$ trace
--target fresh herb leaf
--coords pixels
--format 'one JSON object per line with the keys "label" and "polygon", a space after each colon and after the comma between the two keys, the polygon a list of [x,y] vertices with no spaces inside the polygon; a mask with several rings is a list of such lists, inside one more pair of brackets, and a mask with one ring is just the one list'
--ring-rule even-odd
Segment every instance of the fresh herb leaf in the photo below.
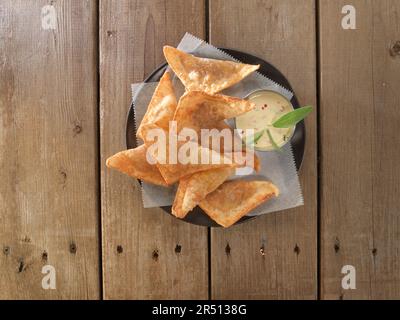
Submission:
{"label": "fresh herb leaf", "polygon": [[305,118],[312,110],[312,106],[306,106],[294,110],[284,115],[277,120],[271,125],[276,128],[290,128]]}
{"label": "fresh herb leaf", "polygon": [[262,136],[264,134],[265,130],[261,130],[253,135],[246,137],[244,143],[247,145],[255,145],[259,140]]}
{"label": "fresh herb leaf", "polygon": [[279,151],[281,151],[280,147],[277,145],[273,138],[269,129],[266,129],[266,131],[273,147],[275,149]]}

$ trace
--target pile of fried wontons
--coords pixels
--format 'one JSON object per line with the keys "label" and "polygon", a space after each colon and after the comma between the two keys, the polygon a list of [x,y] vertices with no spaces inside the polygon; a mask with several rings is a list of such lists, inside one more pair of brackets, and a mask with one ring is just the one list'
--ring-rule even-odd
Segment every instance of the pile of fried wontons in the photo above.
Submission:
{"label": "pile of fried wontons", "polygon": [[[231,129],[223,120],[236,117],[255,108],[254,104],[249,101],[216,93],[237,83],[254,71],[258,69],[260,65],[250,65],[241,63],[196,57],[166,45],[163,50],[166,59],[170,67],[186,88],[186,91],[177,102],[169,71],[166,71],[160,80],[137,132],[137,136],[145,142],[140,147],[119,152],[107,159],[107,166],[118,170],[132,177],[154,184],[167,187],[178,182],[178,186],[171,212],[178,218],[184,218],[197,204],[208,215],[220,225],[224,227],[229,227],[261,203],[279,194],[278,188],[269,181],[228,180],[240,165],[234,161],[226,161],[225,157],[234,150],[206,148],[201,141],[192,141],[178,142],[178,148],[180,143],[196,143],[198,152],[211,158],[220,158],[219,162],[201,163],[168,163],[168,148],[166,161],[158,161],[159,155],[156,148],[151,148],[154,141],[147,138],[151,129],[164,130],[168,138],[169,122],[176,121],[178,134],[182,128],[190,128],[200,134],[200,129]],[[256,171],[260,170],[260,162],[256,156],[253,167]],[[149,162],[146,157],[150,157],[153,161]]]}

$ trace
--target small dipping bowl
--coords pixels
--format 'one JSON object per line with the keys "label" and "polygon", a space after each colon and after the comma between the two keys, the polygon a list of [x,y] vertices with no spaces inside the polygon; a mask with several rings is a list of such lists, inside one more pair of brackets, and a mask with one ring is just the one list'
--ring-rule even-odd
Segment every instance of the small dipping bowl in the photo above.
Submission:
{"label": "small dipping bowl", "polygon": [[271,124],[285,114],[294,110],[292,103],[285,97],[276,91],[261,89],[252,92],[244,98],[256,104],[256,108],[235,118],[235,127],[242,139],[245,138],[245,129],[254,129],[254,137],[257,137],[257,133],[263,130],[265,130],[261,136],[254,145],[250,143],[247,144],[254,147],[254,149],[260,151],[273,151],[277,149],[272,143],[266,129],[269,129],[271,135],[277,146],[280,148],[290,141],[293,135],[296,126],[289,128],[275,128]]}

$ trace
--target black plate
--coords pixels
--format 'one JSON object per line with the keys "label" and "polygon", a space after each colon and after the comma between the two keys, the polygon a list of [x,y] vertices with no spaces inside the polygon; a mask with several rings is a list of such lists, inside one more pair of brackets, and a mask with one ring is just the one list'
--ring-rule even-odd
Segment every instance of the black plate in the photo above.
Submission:
{"label": "black plate", "polygon": [[[297,98],[293,91],[289,82],[281,72],[269,63],[261,59],[250,54],[231,49],[219,48],[222,50],[242,62],[249,64],[261,64],[258,72],[271,79],[287,89],[293,92],[293,96],[291,102],[294,108],[299,108],[300,106]],[[291,142],[297,170],[299,170],[303,159],[305,142],[305,130],[304,121],[300,121],[297,125],[294,133],[291,139]],[[220,227],[216,222],[211,219],[198,207],[197,207],[187,215],[183,220],[190,223],[203,226],[214,227]],[[126,136],[127,145],[128,149],[136,147],[136,131],[133,107],[131,104],[127,119]],[[164,63],[155,70],[145,79],[145,83],[158,81],[164,73],[168,63]],[[238,224],[250,219],[257,217],[255,216],[244,216],[235,224]],[[171,214],[171,206],[160,207],[169,214]]]}

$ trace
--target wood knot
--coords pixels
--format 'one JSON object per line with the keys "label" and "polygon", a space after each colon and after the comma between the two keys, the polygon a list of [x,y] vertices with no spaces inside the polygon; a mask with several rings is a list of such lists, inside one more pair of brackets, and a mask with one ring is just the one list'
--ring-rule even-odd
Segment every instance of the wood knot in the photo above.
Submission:
{"label": "wood knot", "polygon": [[69,248],[70,253],[72,254],[76,254],[77,248],[76,244],[73,242],[71,242]]}
{"label": "wood knot", "polygon": [[120,245],[118,245],[117,248],[117,252],[118,254],[122,254],[123,252],[123,247]]}
{"label": "wood knot", "polygon": [[399,56],[400,56],[400,41],[397,41],[393,43],[392,42],[390,50],[390,54],[392,57]]}
{"label": "wood knot", "polygon": [[8,246],[4,246],[3,249],[3,254],[6,255],[6,256],[10,254],[10,247]]}
{"label": "wood knot", "polygon": [[177,252],[177,254],[180,253],[181,253],[182,246],[178,244],[177,244],[174,250],[176,254]]}
{"label": "wood knot", "polygon": [[152,259],[155,261],[157,261],[159,257],[159,252],[157,249],[153,251],[152,255]]}
{"label": "wood knot", "polygon": [[376,256],[377,254],[377,248],[373,248],[372,251],[373,256]]}
{"label": "wood knot", "polygon": [[64,169],[59,169],[59,173],[61,176],[63,185],[66,181],[67,179],[67,174]]}
{"label": "wood knot", "polygon": [[82,128],[81,125],[77,124],[76,124],[73,129],[73,133],[76,135],[81,133],[82,132]]}
{"label": "wood knot", "polygon": [[300,249],[298,245],[296,244],[294,248],[294,253],[295,251],[296,255],[299,255],[300,253]]}
{"label": "wood knot", "polygon": [[226,255],[229,256],[231,252],[231,248],[229,244],[228,242],[225,248]]}

